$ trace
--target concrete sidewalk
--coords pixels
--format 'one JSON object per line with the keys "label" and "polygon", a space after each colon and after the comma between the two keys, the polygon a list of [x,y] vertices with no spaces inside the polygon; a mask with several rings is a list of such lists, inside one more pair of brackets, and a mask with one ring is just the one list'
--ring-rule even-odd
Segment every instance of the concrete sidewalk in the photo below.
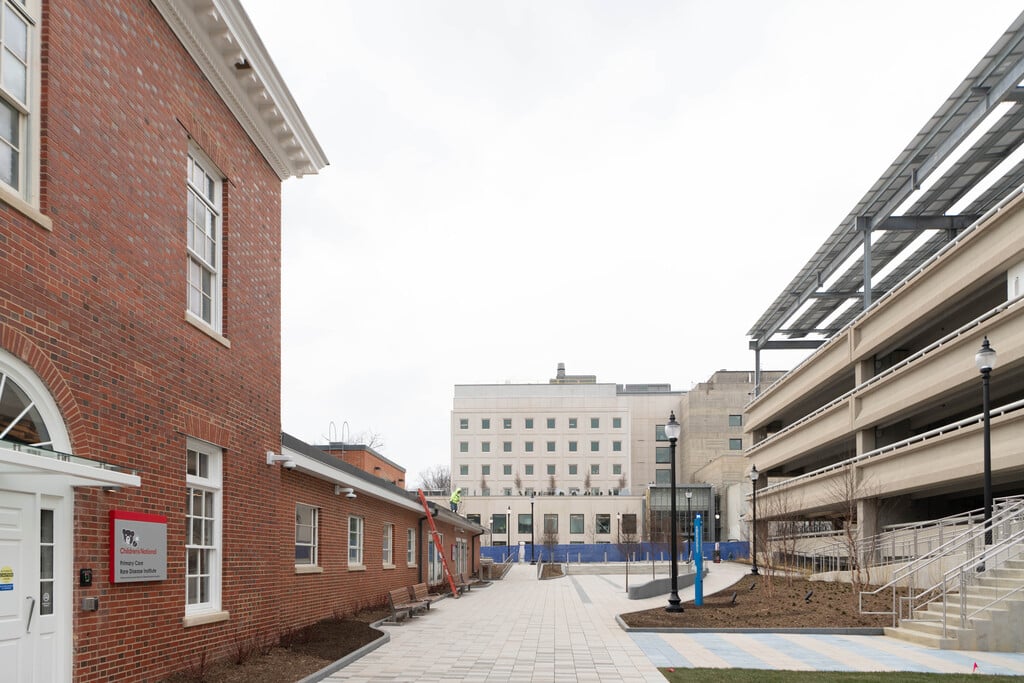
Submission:
{"label": "concrete sidewalk", "polygon": [[[941,652],[882,637],[757,634],[721,634],[627,633],[615,622],[615,615],[667,605],[667,595],[641,600],[627,600],[624,575],[581,575],[546,581],[537,580],[535,566],[514,565],[504,580],[474,590],[460,598],[440,601],[424,616],[387,628],[391,641],[328,677],[326,681],[495,681],[508,682],[665,681],[656,667],[725,667],[774,669],[926,671],[969,674],[975,661],[982,673],[1024,674],[1024,654]],[[711,564],[703,589],[707,595],[727,587],[750,571],[746,564]],[[651,579],[640,571],[630,575],[630,584]],[[693,600],[693,587],[679,590],[682,601]]]}

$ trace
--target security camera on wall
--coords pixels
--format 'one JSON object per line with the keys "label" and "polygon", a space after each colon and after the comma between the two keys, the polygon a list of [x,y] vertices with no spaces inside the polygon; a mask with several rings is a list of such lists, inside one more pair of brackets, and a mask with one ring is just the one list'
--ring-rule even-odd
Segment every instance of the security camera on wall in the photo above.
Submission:
{"label": "security camera on wall", "polygon": [[292,470],[298,466],[294,460],[287,460],[282,463],[282,465],[285,469]]}

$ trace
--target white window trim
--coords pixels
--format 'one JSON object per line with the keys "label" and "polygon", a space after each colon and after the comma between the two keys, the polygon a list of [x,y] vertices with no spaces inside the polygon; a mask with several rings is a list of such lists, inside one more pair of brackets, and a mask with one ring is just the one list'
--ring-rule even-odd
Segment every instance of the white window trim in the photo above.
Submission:
{"label": "white window trim", "polygon": [[41,112],[41,4],[40,0],[28,0],[22,2],[4,1],[28,23],[28,33],[26,87],[26,100],[23,104],[12,97],[0,96],[20,113],[19,122],[19,131],[21,146],[19,162],[20,188],[15,188],[0,182],[0,200],[6,203],[47,229],[52,229],[52,221],[39,211],[41,154],[40,122]]}
{"label": "white window trim", "polygon": [[[348,517],[347,540],[348,553],[347,558],[348,566],[349,570],[360,570],[365,569],[364,560],[364,551],[365,521],[362,517],[351,515]],[[353,521],[358,521],[358,538],[356,546],[352,544]],[[353,560],[352,555],[354,549],[357,553],[357,559]]]}
{"label": "white window trim", "polygon": [[186,473],[186,485],[188,489],[196,488],[214,493],[214,522],[213,557],[210,563],[210,598],[208,602],[185,605],[185,626],[190,626],[228,619],[228,613],[221,610],[222,590],[222,566],[223,544],[222,532],[223,520],[223,499],[222,482],[223,450],[215,446],[189,437],[185,448],[205,454],[209,457],[209,476],[204,478]]}
{"label": "white window trim", "polygon": [[[215,180],[213,207],[216,215],[214,232],[215,252],[215,264],[212,270],[211,295],[211,320],[207,321],[191,310],[189,300],[192,283],[188,271],[186,267],[186,293],[185,308],[189,321],[201,328],[208,327],[216,337],[221,337],[222,330],[223,310],[224,231],[223,226],[224,203],[223,198],[224,175],[206,154],[200,148],[190,141],[188,152],[188,159],[193,161],[208,175]],[[188,248],[188,217],[185,218],[187,263],[189,267],[194,259],[204,264],[201,255]],[[186,173],[186,192],[193,192],[190,173]],[[187,164],[187,170],[191,170],[191,164]],[[206,200],[205,194],[201,195]]]}
{"label": "white window trim", "polygon": [[406,558],[406,563],[408,567],[413,567],[417,566],[416,559],[416,530],[411,528],[407,529]]}
{"label": "white window trim", "polygon": [[395,568],[394,559],[394,524],[386,523],[383,528],[382,541],[382,565],[386,568]]}
{"label": "white window trim", "polygon": [[[295,531],[296,535],[295,546],[310,547],[310,562],[304,563],[295,562],[296,569],[314,568],[319,566],[319,546],[318,542],[319,532],[319,508],[313,505],[296,502],[296,522]],[[312,528],[312,538],[310,543],[300,543],[298,539],[298,509],[300,506],[311,510],[312,514],[311,526]]]}

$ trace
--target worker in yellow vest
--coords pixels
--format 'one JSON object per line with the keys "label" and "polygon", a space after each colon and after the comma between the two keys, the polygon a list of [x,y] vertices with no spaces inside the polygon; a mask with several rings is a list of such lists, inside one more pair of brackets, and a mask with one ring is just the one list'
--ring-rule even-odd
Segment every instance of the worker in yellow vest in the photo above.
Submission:
{"label": "worker in yellow vest", "polygon": [[449,500],[450,506],[451,511],[457,513],[459,505],[461,501],[461,488],[456,488],[454,492],[451,495]]}

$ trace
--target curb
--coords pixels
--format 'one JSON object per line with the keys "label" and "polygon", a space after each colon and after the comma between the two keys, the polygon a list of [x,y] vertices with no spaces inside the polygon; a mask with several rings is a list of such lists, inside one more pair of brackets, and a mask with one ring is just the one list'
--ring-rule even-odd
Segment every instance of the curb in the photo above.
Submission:
{"label": "curb", "polygon": [[884,636],[884,627],[847,627],[825,628],[790,628],[786,627],[774,628],[702,628],[680,627],[630,627],[622,620],[620,616],[616,615],[615,620],[621,629],[630,633],[750,633],[756,634],[769,633],[819,635],[851,635]]}
{"label": "curb", "polygon": [[[390,634],[383,630],[381,636],[375,640],[354,651],[314,673],[296,682],[297,683],[318,683],[332,674],[373,651],[390,641]],[[380,622],[375,622],[371,626],[377,629]]]}

